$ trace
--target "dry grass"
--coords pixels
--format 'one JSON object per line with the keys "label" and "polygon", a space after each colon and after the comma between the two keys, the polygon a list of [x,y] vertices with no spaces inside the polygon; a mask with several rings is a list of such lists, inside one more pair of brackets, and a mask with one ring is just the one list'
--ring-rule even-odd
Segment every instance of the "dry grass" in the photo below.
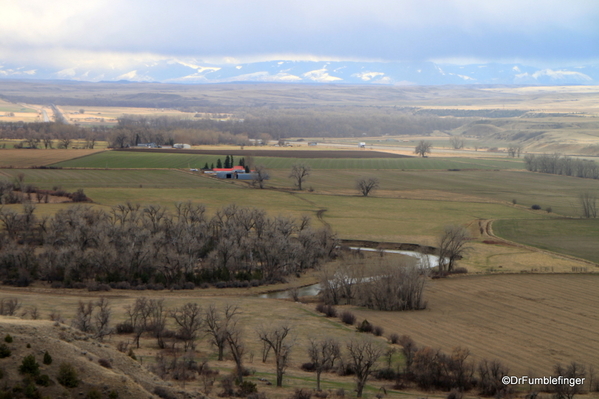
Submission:
{"label": "dry grass", "polygon": [[27,168],[33,166],[40,166],[52,164],[84,156],[103,151],[102,149],[87,150],[79,149],[75,150],[71,149],[66,150],[62,149],[57,149],[45,150],[39,149],[35,150],[15,149],[2,149],[0,152],[0,167]]}
{"label": "dry grass", "polygon": [[509,366],[511,374],[549,375],[556,363],[566,364],[574,361],[587,365],[599,366],[599,316],[596,311],[599,277],[593,275],[527,274],[516,275],[475,276],[432,281],[428,286],[425,298],[428,302],[428,310],[413,312],[383,312],[360,309],[352,309],[360,321],[365,318],[372,323],[384,327],[387,335],[393,333],[410,335],[418,344],[442,349],[447,352],[458,346],[470,349],[474,359],[497,359]]}

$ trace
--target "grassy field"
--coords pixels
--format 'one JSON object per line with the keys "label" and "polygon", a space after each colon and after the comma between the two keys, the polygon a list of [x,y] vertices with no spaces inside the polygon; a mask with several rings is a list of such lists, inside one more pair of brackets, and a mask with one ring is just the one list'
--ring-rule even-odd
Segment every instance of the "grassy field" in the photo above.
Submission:
{"label": "grassy field", "polygon": [[370,322],[384,327],[386,335],[393,333],[410,335],[418,345],[424,345],[450,352],[455,347],[469,348],[474,359],[498,359],[509,367],[511,375],[529,374],[539,376],[550,375],[556,363],[567,364],[573,361],[589,366],[599,367],[599,337],[596,332],[599,328],[599,317],[596,311],[599,277],[595,275],[509,275],[479,276],[431,281],[426,298],[429,307],[424,311],[391,313],[352,308],[359,321],[365,318]]}
{"label": "grassy field", "polygon": [[59,162],[89,155],[102,151],[102,149],[87,150],[79,149],[53,149],[45,150],[39,149],[35,150],[19,149],[0,149],[0,167],[25,168],[33,166],[43,166],[53,164]]}
{"label": "grassy field", "polygon": [[[434,158],[384,158],[382,159],[312,159],[300,160],[310,165],[314,169],[341,169],[364,170],[395,169],[523,169],[521,160],[497,159]],[[202,168],[207,162],[209,166],[219,158],[223,161],[228,152],[223,148],[223,156],[186,154],[121,152],[111,151],[96,154],[92,156],[59,162],[52,165],[60,167],[93,168]],[[299,160],[292,158],[255,156],[255,163],[260,164],[272,169],[288,169]]]}
{"label": "grassy field", "polygon": [[494,232],[499,236],[513,241],[522,243],[543,249],[550,250],[586,259],[599,264],[599,255],[597,247],[599,232],[599,219],[578,219],[524,220],[509,219],[496,221],[493,225]]}

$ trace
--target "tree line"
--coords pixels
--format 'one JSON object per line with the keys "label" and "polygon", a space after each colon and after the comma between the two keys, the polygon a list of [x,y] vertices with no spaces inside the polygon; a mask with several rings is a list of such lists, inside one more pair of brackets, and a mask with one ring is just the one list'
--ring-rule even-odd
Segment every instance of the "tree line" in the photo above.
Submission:
{"label": "tree line", "polygon": [[256,283],[283,281],[286,276],[298,274],[305,269],[315,267],[322,261],[334,256],[337,241],[335,235],[328,230],[310,227],[310,217],[305,216],[298,220],[283,216],[269,217],[264,210],[230,205],[220,209],[210,218],[204,206],[187,202],[176,204],[173,213],[160,205],[141,206],[129,203],[116,206],[109,211],[78,205],[59,211],[52,217],[39,218],[34,214],[35,206],[30,203],[25,204],[23,213],[0,207],[0,220],[3,225],[0,234],[0,278],[7,284],[26,285],[37,279],[68,287],[84,282],[121,283],[131,286],[155,284],[165,287],[179,286],[189,283],[195,284],[212,283],[222,287],[243,283]]}
{"label": "tree line", "polygon": [[599,167],[595,161],[583,159],[578,159],[558,154],[545,154],[541,155],[527,154],[524,157],[525,168],[530,171],[550,174],[554,174],[584,178],[599,179]]}

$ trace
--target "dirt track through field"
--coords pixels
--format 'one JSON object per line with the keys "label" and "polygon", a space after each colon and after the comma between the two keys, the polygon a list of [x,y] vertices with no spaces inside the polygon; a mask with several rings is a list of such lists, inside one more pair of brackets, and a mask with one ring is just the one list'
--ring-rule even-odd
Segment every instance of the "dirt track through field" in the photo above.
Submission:
{"label": "dirt track through field", "polygon": [[381,312],[362,310],[354,311],[359,320],[366,318],[373,324],[383,326],[387,335],[394,333],[410,335],[418,344],[439,348],[447,352],[458,346],[468,348],[475,359],[498,359],[516,373],[533,373],[537,375],[549,375],[556,363],[568,364],[573,361],[599,368],[599,275],[530,274],[520,275],[475,276],[431,281],[424,298],[428,301],[428,310],[413,312]]}
{"label": "dirt track through field", "polygon": [[136,149],[131,148],[127,149],[115,149],[115,151],[168,153],[186,154],[223,155],[243,156],[270,157],[287,158],[310,159],[319,158],[334,159],[357,158],[361,159],[380,158],[414,158],[410,156],[393,153],[363,150],[364,151],[350,151],[346,150],[332,151],[323,150],[319,151],[309,150],[287,151],[283,150],[231,150],[227,149],[219,150],[198,150],[176,149]]}

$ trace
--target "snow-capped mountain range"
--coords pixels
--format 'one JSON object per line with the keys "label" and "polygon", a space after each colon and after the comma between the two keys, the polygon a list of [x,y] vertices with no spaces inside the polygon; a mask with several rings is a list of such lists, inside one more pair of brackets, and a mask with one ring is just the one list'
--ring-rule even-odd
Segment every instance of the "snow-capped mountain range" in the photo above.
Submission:
{"label": "snow-capped mountain range", "polygon": [[399,62],[313,61],[275,61],[219,65],[170,59],[151,63],[141,63],[125,70],[113,68],[94,68],[74,66],[66,69],[54,69],[46,67],[20,66],[0,61],[0,79],[31,79],[87,81],[93,82],[106,81],[154,82],[191,84],[235,82],[329,83],[348,84],[410,85],[477,84],[569,85],[574,84],[599,85],[599,65],[590,65],[571,67],[544,69],[517,64],[506,64],[494,63],[463,65],[441,64],[430,62]]}

